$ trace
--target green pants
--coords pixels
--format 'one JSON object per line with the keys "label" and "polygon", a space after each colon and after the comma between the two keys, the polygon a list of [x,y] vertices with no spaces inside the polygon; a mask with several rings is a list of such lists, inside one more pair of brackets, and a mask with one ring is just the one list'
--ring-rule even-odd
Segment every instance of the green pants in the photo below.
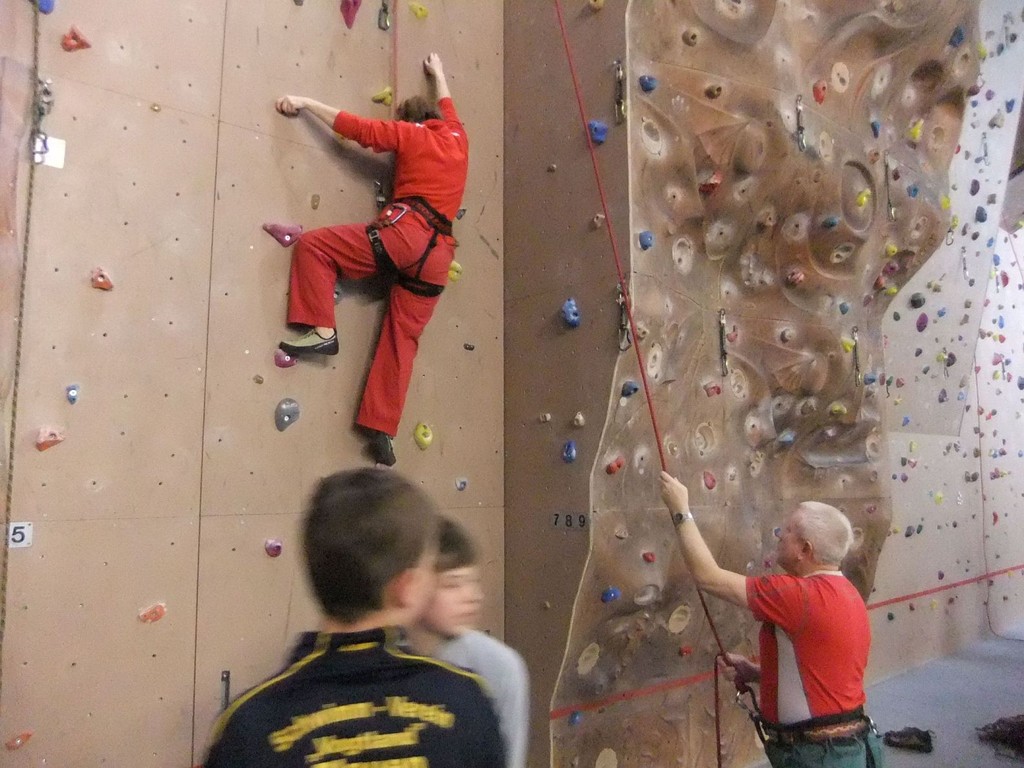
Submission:
{"label": "green pants", "polygon": [[840,738],[821,743],[802,743],[791,745],[784,745],[774,742],[766,744],[766,753],[773,768],[884,768],[881,738],[873,731],[869,731],[863,736],[855,738]]}

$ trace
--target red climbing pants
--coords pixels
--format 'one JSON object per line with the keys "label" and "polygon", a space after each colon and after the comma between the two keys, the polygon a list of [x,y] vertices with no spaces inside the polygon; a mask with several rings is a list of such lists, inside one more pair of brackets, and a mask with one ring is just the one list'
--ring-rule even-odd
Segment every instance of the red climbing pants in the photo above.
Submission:
{"label": "red climbing pants", "polygon": [[[335,328],[334,291],[336,278],[357,279],[377,274],[378,268],[363,224],[355,224],[311,230],[300,237],[293,251],[291,268],[288,323]],[[365,427],[396,436],[409,385],[420,336],[431,317],[439,297],[420,296],[392,283],[375,354],[366,384],[356,422]],[[428,246],[433,230],[417,213],[408,211],[392,225],[380,228],[381,241],[398,269],[415,276],[418,262]],[[438,285],[446,285],[455,243],[451,237],[440,236],[427,257],[418,276],[421,280]]]}

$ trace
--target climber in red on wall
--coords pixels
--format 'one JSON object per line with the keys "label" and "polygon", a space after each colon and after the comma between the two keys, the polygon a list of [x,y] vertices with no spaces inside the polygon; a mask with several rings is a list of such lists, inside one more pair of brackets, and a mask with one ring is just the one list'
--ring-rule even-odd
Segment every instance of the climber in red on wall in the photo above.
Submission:
{"label": "climber in red on wall", "polygon": [[377,152],[394,152],[396,156],[392,200],[374,222],[314,229],[302,235],[294,249],[291,270],[288,322],[310,328],[302,337],[279,344],[290,355],[316,354],[335,355],[338,351],[333,298],[336,278],[357,279],[380,273],[390,280],[389,302],[356,422],[368,432],[370,451],[377,462],[390,466],[396,462],[392,441],[397,432],[420,337],[447,282],[456,242],[452,234],[452,220],[458,211],[465,188],[468,166],[468,139],[454,107],[439,56],[432,52],[424,62],[424,71],[436,89],[436,107],[419,95],[399,103],[394,121],[364,119],[304,97],[284,96],[275,103],[278,112],[292,118],[305,110],[341,135]]}

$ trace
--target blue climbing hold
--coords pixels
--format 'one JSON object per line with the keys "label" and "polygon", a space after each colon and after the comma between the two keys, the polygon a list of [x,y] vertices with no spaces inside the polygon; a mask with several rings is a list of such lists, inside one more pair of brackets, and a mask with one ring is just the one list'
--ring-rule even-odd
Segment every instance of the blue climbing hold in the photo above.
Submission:
{"label": "blue climbing hold", "polygon": [[38,0],[38,7],[41,13],[46,14],[50,14],[54,10],[55,4],[55,0]]}
{"label": "blue climbing hold", "polygon": [[777,436],[777,442],[783,445],[791,445],[795,442],[796,436],[796,432],[792,429],[787,429]]}
{"label": "blue climbing hold", "polygon": [[975,217],[975,221],[978,223],[982,223],[986,222],[988,217],[986,209],[982,206],[978,206],[976,210]]}
{"label": "blue climbing hold", "polygon": [[877,383],[879,378],[877,374],[873,372],[869,372],[863,375],[863,379],[864,383],[870,385]]}
{"label": "blue climbing hold", "polygon": [[947,309],[943,307],[937,310],[937,316],[939,317],[943,317],[947,314]]}
{"label": "blue climbing hold", "polygon": [[561,310],[563,320],[569,328],[578,328],[581,321],[581,316],[580,311],[574,298],[568,298],[564,303]]}
{"label": "blue climbing hold", "polygon": [[1000,258],[999,254],[993,254],[993,262],[994,266],[999,266],[1001,262],[1001,258]]}
{"label": "blue climbing hold", "polygon": [[639,245],[642,250],[648,250],[654,245],[654,236],[652,232],[646,230],[639,233],[638,238]]}
{"label": "blue climbing hold", "polygon": [[964,390],[960,390],[957,396],[957,400],[962,402],[966,400],[966,391]]}
{"label": "blue climbing hold", "polygon": [[575,441],[569,440],[564,445],[562,453],[562,458],[565,463],[573,463],[577,457],[577,447]]}
{"label": "blue climbing hold", "polygon": [[649,93],[655,90],[658,85],[658,81],[656,77],[648,75],[644,75],[639,77],[639,83],[640,87],[645,93]]}
{"label": "blue climbing hold", "polygon": [[602,144],[606,141],[608,132],[608,125],[602,121],[596,120],[590,120],[588,123],[588,128],[591,140],[596,144]]}
{"label": "blue climbing hold", "polygon": [[909,416],[904,416],[902,419],[902,426],[905,426],[904,427],[909,425],[911,420]]}
{"label": "blue climbing hold", "polygon": [[80,385],[76,384],[71,384],[66,387],[66,398],[70,404],[74,405],[78,400],[80,392]]}
{"label": "blue climbing hold", "polygon": [[628,380],[624,382],[621,391],[621,395],[624,397],[629,397],[635,394],[639,389],[638,384],[632,380]]}
{"label": "blue climbing hold", "polygon": [[826,217],[822,221],[822,226],[827,229],[833,229],[838,226],[839,222],[839,217],[835,215],[831,215]]}
{"label": "blue climbing hold", "polygon": [[919,190],[918,186],[916,184],[912,184],[907,187],[907,193],[910,198],[915,198],[918,196]]}
{"label": "blue climbing hold", "polygon": [[582,722],[583,716],[581,712],[577,711],[573,711],[570,715],[568,721],[571,726],[577,725]]}
{"label": "blue climbing hold", "polygon": [[601,597],[602,602],[607,603],[613,602],[621,597],[621,593],[619,589],[615,587],[609,587],[603,591]]}
{"label": "blue climbing hold", "polygon": [[844,301],[839,304],[839,308],[840,312],[844,315],[848,313],[850,307],[849,303]]}
{"label": "blue climbing hold", "polygon": [[952,47],[956,48],[963,44],[965,37],[965,32],[962,26],[958,25],[954,30],[949,40],[949,43]]}
{"label": "blue climbing hold", "polygon": [[881,130],[881,125],[880,121],[876,120],[872,120],[870,123],[871,130],[874,138],[879,138]]}
{"label": "blue climbing hold", "polygon": [[1005,105],[1006,113],[1011,114],[1015,107],[1016,99],[1010,99],[1005,101]]}
{"label": "blue climbing hold", "polygon": [[1003,315],[999,315],[998,318],[997,322],[998,328],[1003,329],[1005,328],[1005,323]]}

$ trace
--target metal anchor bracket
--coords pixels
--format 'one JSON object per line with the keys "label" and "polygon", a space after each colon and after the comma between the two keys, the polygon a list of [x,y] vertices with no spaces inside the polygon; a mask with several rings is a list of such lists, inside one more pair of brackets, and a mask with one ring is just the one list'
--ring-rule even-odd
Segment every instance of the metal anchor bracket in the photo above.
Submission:
{"label": "metal anchor bracket", "polygon": [[382,182],[378,180],[374,180],[374,197],[376,206],[378,210],[382,210],[388,202],[384,191]]}
{"label": "metal anchor bracket", "polygon": [[723,377],[729,375],[728,351],[726,345],[727,340],[726,325],[726,314],[725,309],[719,309],[719,334],[720,352],[721,374]]}
{"label": "metal anchor bracket", "polygon": [[859,330],[858,326],[854,326],[852,330],[853,346],[852,350],[855,378],[855,382],[857,386],[863,386],[863,376],[861,370],[859,355]]}
{"label": "metal anchor bracket", "polygon": [[391,23],[390,9],[388,0],[382,0],[377,19],[377,24],[379,29],[386,32],[390,29]]}
{"label": "metal anchor bracket", "polygon": [[624,96],[625,77],[624,68],[621,59],[617,59],[613,62],[615,81],[615,102],[614,107],[616,124],[620,124],[624,122],[626,112]]}
{"label": "metal anchor bracket", "polygon": [[619,350],[622,352],[627,351],[631,347],[633,343],[625,295],[620,284],[616,301],[619,307]]}
{"label": "metal anchor bracket", "polygon": [[887,215],[890,222],[896,222],[896,210],[892,202],[889,158],[888,151],[884,155],[885,188],[887,211]]}
{"label": "metal anchor bracket", "polygon": [[796,112],[797,134],[797,144],[800,151],[804,152],[807,148],[803,116],[804,108],[802,95],[796,95]]}

